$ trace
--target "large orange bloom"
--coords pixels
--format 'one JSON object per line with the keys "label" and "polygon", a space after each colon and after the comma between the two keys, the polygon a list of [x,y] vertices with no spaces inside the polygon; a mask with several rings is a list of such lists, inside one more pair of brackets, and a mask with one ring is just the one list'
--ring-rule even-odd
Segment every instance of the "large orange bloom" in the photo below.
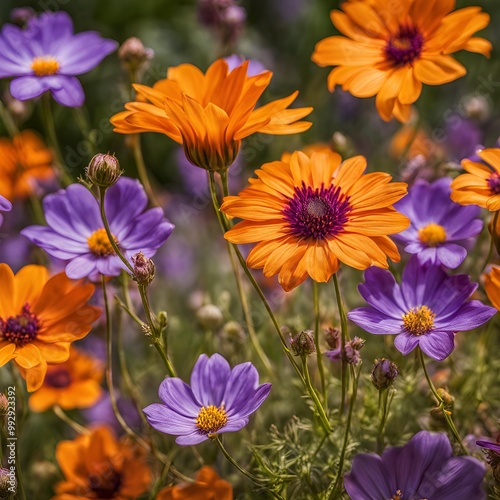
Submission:
{"label": "large orange bloom", "polygon": [[455,0],[402,0],[395,2],[384,0],[351,0],[341,5],[343,12],[335,10],[331,11],[331,19],[336,28],[345,36],[333,36],[319,41],[311,58],[320,66],[338,66],[329,73],[328,86],[332,92],[337,84],[355,96],[362,98],[376,96],[376,107],[382,118],[387,121],[394,116],[401,121],[407,121],[410,117],[411,106],[420,96],[422,84],[439,85],[450,82],[466,74],[466,68],[449,55],[462,49],[490,56],[491,44],[485,39],[473,36],[477,31],[487,27],[490,15],[482,12],[480,7],[469,7],[452,12],[455,6]]}
{"label": "large orange bloom", "polygon": [[28,391],[35,391],[41,387],[47,370],[47,363],[62,363],[68,359],[70,346],[72,342],[82,338],[91,330],[91,324],[99,317],[100,309],[86,304],[94,292],[94,286],[90,284],[80,284],[69,279],[63,272],[50,278],[48,269],[42,266],[32,265],[25,266],[15,275],[7,264],[0,264],[0,366],[13,359],[27,382]]}
{"label": "large orange bloom", "polygon": [[489,273],[485,275],[485,280],[484,285],[486,293],[490,301],[494,307],[500,310],[500,267],[493,267]]}
{"label": "large orange bloom", "polygon": [[31,194],[36,185],[37,181],[47,180],[55,176],[52,164],[53,156],[51,151],[47,149],[38,135],[32,131],[26,130],[17,135],[11,140],[4,138],[0,138],[0,194],[11,200],[15,198],[25,198]]}
{"label": "large orange bloom", "polygon": [[290,134],[305,131],[311,126],[310,122],[298,121],[313,110],[309,107],[305,108],[287,109],[297,96],[298,92],[255,109],[258,100],[270,82],[272,74],[269,70],[253,76],[247,76],[248,60],[230,72],[225,60],[219,59],[210,66],[205,74],[189,63],[168,69],[167,78],[159,81],[151,88],[144,85],[134,85],[138,95],[138,101],[125,104],[127,111],[121,112],[110,118],[117,132],[127,134],[150,131],[163,133],[183,145],[187,158],[195,165],[209,170],[222,171],[229,167],[238,153],[242,139],[256,132],[271,134]]}
{"label": "large orange bloom", "polygon": [[384,173],[371,173],[364,175],[366,160],[361,155],[342,162],[338,154],[313,153],[309,159],[303,152],[295,152],[288,163],[280,161],[265,164],[256,173],[259,179],[250,179],[250,185],[237,196],[226,197],[221,208],[227,215],[244,219],[226,233],[225,238],[234,243],[257,243],[248,256],[247,263],[251,268],[263,268],[264,276],[269,277],[279,273],[279,282],[286,291],[293,289],[309,276],[317,282],[327,282],[338,269],[340,261],[357,269],[365,269],[373,265],[387,269],[387,256],[398,262],[400,258],[397,248],[387,235],[400,232],[410,225],[409,219],[395,210],[392,205],[406,194],[407,185],[403,183],[390,183],[391,175]]}
{"label": "large orange bloom", "polygon": [[70,356],[67,361],[60,364],[48,366],[46,375],[42,386],[32,394],[29,400],[30,407],[33,411],[42,412],[56,405],[64,409],[87,408],[93,406],[100,398],[102,394],[100,383],[103,376],[103,366],[99,361],[73,347],[70,351]]}
{"label": "large orange bloom", "polygon": [[230,483],[220,478],[214,470],[208,466],[204,466],[197,472],[196,483],[192,484],[181,485],[168,487],[161,490],[156,497],[156,500],[233,500],[233,491]]}
{"label": "large orange bloom", "polygon": [[106,427],[99,427],[89,434],[78,436],[74,441],[63,441],[58,444],[56,450],[56,458],[65,477],[65,481],[60,482],[55,486],[56,494],[51,500],[109,499],[120,500],[130,500],[135,499],[149,490],[152,477],[151,470],[145,462],[143,450],[126,440],[118,441]]}
{"label": "large orange bloom", "polygon": [[461,164],[468,173],[460,175],[453,180],[451,184],[452,191],[451,196],[452,200],[463,205],[467,205],[476,204],[493,212],[500,209],[500,149],[496,148],[491,148],[476,152],[485,163],[474,162],[468,159],[462,160]]}

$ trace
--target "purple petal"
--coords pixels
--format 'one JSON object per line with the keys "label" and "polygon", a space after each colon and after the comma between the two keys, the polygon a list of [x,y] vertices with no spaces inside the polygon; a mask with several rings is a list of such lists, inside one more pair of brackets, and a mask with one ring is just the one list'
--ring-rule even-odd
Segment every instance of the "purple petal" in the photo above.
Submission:
{"label": "purple petal", "polygon": [[236,432],[240,430],[248,424],[249,420],[247,417],[243,417],[245,418],[229,419],[227,424],[217,432],[220,433],[232,432]]}
{"label": "purple petal", "polygon": [[[479,217],[479,213],[474,216],[474,220],[468,220],[465,217],[465,221],[463,214],[458,214],[456,219],[459,219],[461,225],[456,225],[454,230],[450,231],[448,234],[448,240],[461,240],[466,239],[477,236],[481,231],[483,227],[483,221],[475,217]],[[461,207],[464,208],[475,208],[480,209],[480,207],[472,206],[468,207]]]}
{"label": "purple petal", "polygon": [[85,95],[80,82],[76,77],[70,76],[57,75],[57,83],[60,88],[55,88],[55,80],[54,83],[54,87],[50,90],[56,102],[63,106],[70,107],[81,107],[85,100]]}
{"label": "purple petal", "polygon": [[226,359],[216,353],[209,358],[207,355],[203,354],[199,357],[193,369],[191,376],[191,385],[193,393],[198,401],[204,406],[214,405],[219,408],[223,401],[223,396],[231,371],[229,364]]}
{"label": "purple petal", "polygon": [[186,446],[196,445],[209,439],[207,435],[197,432],[199,431],[195,431],[190,434],[183,435],[178,437],[175,442],[179,445]]}
{"label": "purple petal", "polygon": [[144,414],[147,416],[147,419],[151,426],[161,432],[172,435],[177,435],[188,434],[192,432],[196,429],[194,418],[189,418],[174,411],[161,404],[156,403],[150,405],[143,409]]}
{"label": "purple petal", "polygon": [[500,454],[500,443],[484,440],[477,440],[476,442],[477,446],[488,449]]}
{"label": "purple petal", "polygon": [[407,355],[410,352],[419,344],[419,340],[421,337],[416,336],[406,332],[404,332],[396,337],[394,341],[395,346],[403,355]]}
{"label": "purple petal", "polygon": [[[411,254],[416,254],[428,249],[429,248],[419,242],[411,242],[411,243],[407,245],[404,247],[404,251]],[[430,260],[428,258],[426,259],[422,259],[422,261],[426,260]]]}
{"label": "purple petal", "polygon": [[349,497],[353,500],[378,500],[391,498],[396,492],[398,487],[391,476],[387,471],[380,457],[374,454],[358,454],[353,460],[351,472],[344,477],[344,485]]}
{"label": "purple petal", "polygon": [[10,92],[13,97],[22,101],[32,99],[38,97],[48,90],[49,88],[43,77],[29,76],[22,76],[11,81],[10,86]]}
{"label": "purple petal", "polygon": [[476,328],[482,325],[491,319],[496,314],[497,310],[489,306],[487,306],[476,300],[467,302],[454,314],[447,318],[439,318],[439,321],[436,321],[436,328],[445,327],[451,331],[457,332],[471,330]]}
{"label": "purple petal", "polygon": [[77,75],[88,72],[94,68],[109,54],[117,49],[118,45],[116,41],[102,38],[97,32],[92,31],[88,31],[74,35],[65,46],[60,49],[57,55],[61,63],[60,72],[67,75]]}
{"label": "purple petal", "polygon": [[238,408],[245,405],[248,400],[252,397],[258,385],[259,377],[257,370],[250,361],[236,365],[232,370],[226,385],[225,391],[223,396],[223,400],[227,413],[231,415],[236,414]]}
{"label": "purple petal", "polygon": [[163,210],[159,207],[148,210],[129,223],[123,236],[116,235],[126,248],[135,253],[141,249],[144,254],[149,249],[151,257],[156,251],[168,238],[174,229],[174,225],[165,219],[163,214]]}
{"label": "purple petal", "polygon": [[434,330],[419,337],[419,346],[424,353],[430,357],[439,361],[441,361],[449,356],[452,352],[454,348],[454,333],[447,331],[440,331]]}
{"label": "purple petal", "polygon": [[12,203],[4,197],[0,195],[0,210],[3,211],[10,211],[12,208]]}
{"label": "purple petal", "polygon": [[103,275],[108,276],[118,276],[122,270],[127,270],[127,267],[117,255],[111,255],[113,256],[101,257],[96,258],[96,267],[98,272]]}
{"label": "purple petal", "polygon": [[42,248],[52,256],[60,259],[67,260],[74,258],[79,255],[89,253],[88,245],[86,241],[77,241],[72,238],[73,234],[69,234],[68,236],[64,236],[56,232],[49,227],[43,226],[28,226],[19,232],[34,244]]}
{"label": "purple petal", "polygon": [[371,307],[362,307],[353,310],[348,313],[348,318],[356,324],[368,332],[374,334],[400,334],[403,323],[401,318],[397,320],[386,316],[385,314]]}
{"label": "purple petal", "polygon": [[67,276],[72,279],[79,279],[91,276],[96,270],[96,258],[91,254],[87,254],[75,258],[70,262],[66,266],[65,271]]}
{"label": "purple petal", "polygon": [[240,417],[245,417],[255,412],[263,403],[269,395],[272,385],[271,383],[265,383],[260,385],[250,397],[246,398],[240,396],[237,402],[228,413],[234,416],[237,415]]}
{"label": "purple petal", "polygon": [[427,302],[427,304],[437,316],[436,324],[446,324],[445,318],[456,313],[456,312],[477,288],[477,283],[471,282],[469,275],[462,274],[447,277],[440,289],[436,291],[432,301]]}
{"label": "purple petal", "polygon": [[39,42],[44,54],[52,55],[56,57],[73,35],[73,23],[69,14],[63,11],[57,12],[45,12],[36,17],[30,19],[28,29],[32,31],[34,38]]}
{"label": "purple petal", "polygon": [[166,378],[161,384],[159,388],[159,397],[164,402],[167,407],[176,412],[192,419],[197,417],[200,411],[202,405],[201,402],[197,401],[190,387],[185,382],[178,378]]}
{"label": "purple petal", "polygon": [[458,267],[465,259],[467,255],[467,252],[465,248],[459,245],[452,243],[445,243],[437,248],[437,260],[446,267],[450,269],[454,269]]}
{"label": "purple petal", "polygon": [[412,257],[406,265],[403,272],[401,288],[403,296],[409,309],[412,307],[418,307],[422,305],[429,305],[436,293],[440,290],[442,283],[446,280],[447,276],[445,272],[439,267],[430,265],[423,265],[417,257]]}

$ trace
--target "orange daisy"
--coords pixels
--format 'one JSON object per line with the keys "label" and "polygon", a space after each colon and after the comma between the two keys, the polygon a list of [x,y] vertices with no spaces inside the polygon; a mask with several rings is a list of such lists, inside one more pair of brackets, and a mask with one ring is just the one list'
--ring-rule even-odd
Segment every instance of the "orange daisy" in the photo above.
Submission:
{"label": "orange daisy", "polygon": [[500,310],[500,267],[493,267],[489,273],[485,275],[484,287],[487,295],[491,303],[496,309]]}
{"label": "orange daisy", "polygon": [[70,356],[67,361],[56,365],[49,365],[43,384],[39,389],[32,394],[29,400],[30,407],[33,411],[42,412],[56,405],[64,409],[87,408],[93,406],[100,398],[102,394],[100,383],[103,376],[103,366],[98,360],[72,347],[70,351]]}
{"label": "orange daisy", "polygon": [[220,478],[213,468],[208,466],[204,466],[197,472],[196,483],[192,484],[180,485],[168,487],[161,490],[156,497],[156,500],[233,500],[233,490],[230,483]]}
{"label": "orange daisy", "polygon": [[81,284],[71,280],[62,272],[50,278],[48,269],[42,266],[32,265],[25,266],[15,275],[7,264],[0,264],[0,367],[11,360],[15,362],[26,381],[28,391],[35,391],[41,387],[47,371],[47,363],[61,363],[67,360],[71,343],[84,337],[90,331],[92,323],[100,316],[100,309],[86,304],[94,292],[94,286],[90,284]]}
{"label": "orange daisy", "polygon": [[28,196],[32,193],[38,181],[44,181],[53,178],[55,174],[52,164],[53,160],[53,155],[51,150],[47,149],[38,135],[34,132],[29,130],[25,130],[16,135],[12,140],[5,138],[0,138],[0,157],[2,160],[0,164],[0,194],[11,200],[15,198],[24,198]]}
{"label": "orange daisy", "polygon": [[376,96],[376,107],[381,117],[387,121],[394,117],[404,122],[410,119],[411,106],[421,94],[422,84],[439,85],[453,81],[466,74],[466,68],[450,55],[460,50],[480,53],[488,57],[491,50],[490,41],[472,35],[489,25],[489,15],[481,11],[481,7],[469,7],[452,12],[455,6],[455,0],[402,0],[390,3],[385,0],[351,0],[340,5],[343,11],[332,10],[331,19],[336,28],[345,36],[335,36],[324,39],[317,43],[311,59],[320,66],[338,66],[329,73],[328,88],[332,92],[337,84],[357,97],[363,98]]}
{"label": "orange daisy", "polygon": [[453,180],[451,184],[452,191],[451,196],[452,200],[463,205],[468,205],[475,204],[487,209],[492,212],[496,211],[500,209],[500,148],[491,148],[477,151],[478,156],[486,163],[475,162],[468,159],[462,160],[461,165],[468,173],[460,175]]}
{"label": "orange daisy", "polygon": [[269,70],[253,76],[247,76],[248,60],[230,72],[225,59],[219,59],[212,64],[204,74],[196,67],[190,64],[169,68],[166,79],[160,80],[151,88],[144,85],[134,84],[139,101],[125,104],[126,111],[121,112],[110,118],[116,132],[127,134],[142,132],[161,132],[183,146],[186,156],[191,163],[207,170],[224,171],[231,165],[239,152],[241,140],[257,132],[269,134],[291,134],[305,131],[311,126],[310,122],[298,121],[312,111],[311,107],[287,109],[298,95],[297,91],[285,98],[273,101],[255,110],[258,100],[270,82],[272,74]]}
{"label": "orange daisy", "polygon": [[142,494],[149,491],[152,478],[151,470],[145,461],[143,450],[134,445],[127,439],[117,441],[109,429],[105,427],[98,427],[89,434],[81,435],[72,441],[63,441],[58,444],[56,450],[56,458],[66,480],[58,483],[55,488],[56,494],[51,500],[109,499],[120,500],[129,500],[138,498]]}
{"label": "orange daisy", "polygon": [[391,206],[406,194],[407,183],[390,183],[391,175],[384,173],[365,173],[366,161],[361,155],[342,162],[339,154],[313,153],[310,158],[301,152],[294,152],[289,162],[277,161],[265,164],[256,172],[258,179],[250,179],[250,185],[237,196],[226,197],[221,208],[227,215],[244,219],[226,233],[224,237],[233,243],[257,243],[248,256],[247,265],[253,268],[262,268],[265,276],[269,277],[279,273],[278,279],[284,290],[289,291],[300,284],[309,276],[317,282],[327,282],[338,269],[341,262],[357,269],[365,269],[371,266],[387,268],[387,256],[397,262],[401,259],[395,244],[387,235],[397,233],[407,228],[411,222]]}

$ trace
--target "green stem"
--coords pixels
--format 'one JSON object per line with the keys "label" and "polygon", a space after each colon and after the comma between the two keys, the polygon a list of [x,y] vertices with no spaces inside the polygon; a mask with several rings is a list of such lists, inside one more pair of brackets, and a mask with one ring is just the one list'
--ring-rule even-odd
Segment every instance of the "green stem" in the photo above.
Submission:
{"label": "green stem", "polygon": [[419,354],[419,356],[426,380],[433,395],[436,400],[438,407],[443,413],[443,415],[455,439],[460,446],[462,451],[466,455],[470,454],[465,447],[459,434],[455,426],[450,412],[446,410],[445,405],[443,399],[439,395],[429,375],[427,370],[423,353],[421,349],[417,347]]}
{"label": "green stem", "polygon": [[314,329],[314,338],[316,350],[317,364],[320,377],[323,396],[324,403],[326,408],[328,406],[327,393],[324,369],[323,361],[323,357],[320,346],[319,339],[320,316],[319,295],[319,287],[317,282],[313,280],[313,304],[315,320]]}
{"label": "green stem", "polygon": [[379,411],[381,406],[382,406],[381,411],[382,409],[380,420],[377,437],[377,450],[379,454],[383,452],[383,446],[384,436],[383,434],[393,397],[393,392],[391,388],[390,388],[379,391],[379,395],[382,399],[382,405],[380,405],[380,399],[379,402]]}
{"label": "green stem", "polygon": [[496,211],[493,216],[492,221],[491,237],[490,240],[489,250],[488,254],[479,274],[482,274],[490,261],[493,253],[494,243],[494,239],[496,235],[496,226],[500,211]]}
{"label": "green stem", "polygon": [[66,414],[60,406],[56,405],[52,409],[55,415],[58,417],[75,431],[79,434],[88,434],[91,432],[87,428],[78,423]]}
{"label": "green stem", "polygon": [[133,149],[134,158],[136,163],[137,172],[140,180],[143,185],[146,192],[151,203],[156,206],[160,206],[156,198],[147,173],[147,170],[142,152],[140,136],[136,135],[134,138]]}
{"label": "green stem", "polygon": [[335,289],[337,305],[341,324],[341,380],[342,386],[341,390],[340,415],[344,414],[345,401],[347,390],[347,364],[345,354],[345,348],[346,340],[349,338],[347,322],[347,317],[340,289],[337,273],[334,273],[333,278]]}
{"label": "green stem", "polygon": [[16,499],[21,500],[26,500],[26,496],[24,488],[24,482],[23,475],[20,458],[20,454],[19,443],[20,443],[19,438],[16,442],[16,454],[15,458],[17,483],[16,488]]}
{"label": "green stem", "polygon": [[19,132],[18,128],[15,123],[11,115],[1,100],[0,101],[0,118],[4,125],[8,133],[11,138],[18,134]]}
{"label": "green stem", "polygon": [[88,120],[82,107],[73,108],[74,117],[77,124],[85,139],[90,143],[91,147],[91,153],[93,154],[97,153],[96,143],[94,138],[92,136],[91,131],[91,127]]}
{"label": "green stem", "polygon": [[329,498],[332,500],[336,498],[339,498],[336,493],[341,481],[345,458],[353,412],[354,407],[357,395],[358,386],[361,369],[361,362],[356,373],[354,374],[353,381],[352,395],[350,400],[349,409],[347,417],[346,426],[344,433],[344,438],[340,456],[338,469],[334,485]]}

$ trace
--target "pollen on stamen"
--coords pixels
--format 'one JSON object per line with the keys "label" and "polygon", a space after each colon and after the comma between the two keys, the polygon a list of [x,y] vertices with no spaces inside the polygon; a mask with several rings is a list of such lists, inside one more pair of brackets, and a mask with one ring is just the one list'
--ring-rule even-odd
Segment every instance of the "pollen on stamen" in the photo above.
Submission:
{"label": "pollen on stamen", "polygon": [[60,66],[57,60],[51,57],[35,57],[32,62],[31,68],[36,76],[47,76],[52,75],[58,72]]}
{"label": "pollen on stamen", "polygon": [[[105,228],[100,228],[92,233],[87,239],[88,246],[90,250],[95,256],[100,257],[104,257],[116,254],[106,232]],[[113,235],[114,242],[118,244],[117,238]]]}
{"label": "pollen on stamen", "polygon": [[201,408],[195,423],[200,432],[209,436],[216,433],[227,424],[227,417],[223,404],[220,408],[213,405],[209,405]]}
{"label": "pollen on stamen", "polygon": [[429,307],[422,305],[423,306],[411,308],[407,313],[403,315],[403,330],[413,335],[418,336],[426,334],[434,328],[434,320],[436,315]]}
{"label": "pollen on stamen", "polygon": [[438,224],[431,223],[419,229],[418,232],[419,240],[426,245],[432,247],[438,246],[446,241],[447,235],[446,231],[444,227]]}

